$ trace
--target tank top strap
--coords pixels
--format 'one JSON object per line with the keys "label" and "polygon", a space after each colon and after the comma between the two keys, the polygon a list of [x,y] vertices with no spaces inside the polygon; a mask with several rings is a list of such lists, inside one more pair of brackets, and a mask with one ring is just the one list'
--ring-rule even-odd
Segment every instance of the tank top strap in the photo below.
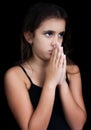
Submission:
{"label": "tank top strap", "polygon": [[[23,71],[26,75],[32,84],[33,84],[31,79],[22,65],[18,65]],[[67,71],[66,74],[66,80],[69,86],[69,79],[68,81]]]}
{"label": "tank top strap", "polygon": [[22,65],[18,65],[23,71],[30,81],[32,84],[32,80],[31,79]]}

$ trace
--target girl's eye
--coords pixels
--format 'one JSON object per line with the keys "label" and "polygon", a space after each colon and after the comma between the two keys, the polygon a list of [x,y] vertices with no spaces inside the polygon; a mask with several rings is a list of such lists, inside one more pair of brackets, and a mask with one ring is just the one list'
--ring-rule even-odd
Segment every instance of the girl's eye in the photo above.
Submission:
{"label": "girl's eye", "polygon": [[64,34],[64,32],[60,32],[62,33],[59,33],[58,37],[61,38],[63,38]]}
{"label": "girl's eye", "polygon": [[49,31],[44,34],[48,37],[51,37],[53,34],[53,32],[51,31]]}
{"label": "girl's eye", "polygon": [[[54,32],[52,31],[47,31],[43,33],[45,34],[44,35],[49,38],[50,36],[51,38],[54,34]],[[61,38],[59,39],[63,38],[64,34],[64,32],[60,32],[58,35],[58,38]]]}

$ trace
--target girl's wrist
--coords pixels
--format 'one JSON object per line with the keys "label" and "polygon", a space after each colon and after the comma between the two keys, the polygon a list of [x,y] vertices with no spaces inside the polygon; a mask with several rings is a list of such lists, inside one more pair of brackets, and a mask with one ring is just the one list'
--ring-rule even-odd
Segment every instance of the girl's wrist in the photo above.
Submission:
{"label": "girl's wrist", "polygon": [[65,79],[62,83],[59,83],[59,87],[64,87],[69,85],[67,83]]}
{"label": "girl's wrist", "polygon": [[57,85],[53,82],[50,80],[46,80],[44,83],[44,87],[47,87],[51,89],[55,89]]}

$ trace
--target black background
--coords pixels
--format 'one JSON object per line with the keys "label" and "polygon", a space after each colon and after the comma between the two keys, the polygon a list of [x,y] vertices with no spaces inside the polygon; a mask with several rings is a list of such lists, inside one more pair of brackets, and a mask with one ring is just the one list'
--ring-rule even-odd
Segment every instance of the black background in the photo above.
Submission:
{"label": "black background", "polygon": [[[15,63],[20,57],[20,34],[22,23],[23,18],[28,8],[29,4],[31,4],[31,5],[37,1],[27,1],[29,0],[17,1],[18,0],[10,2],[8,1],[3,1],[2,5],[1,3],[0,5],[2,8],[0,12],[1,12],[0,25],[1,36],[0,45],[0,130],[4,130],[6,128],[9,130],[18,130],[18,128],[14,119],[8,107],[5,96],[4,91],[3,78],[5,71]],[[78,64],[80,68],[82,77],[83,88],[83,95],[86,107],[87,113],[87,117],[88,115],[87,121],[84,127],[84,130],[90,130],[91,128],[91,105],[90,107],[91,98],[90,94],[91,90],[91,78],[90,74],[91,66],[90,60],[91,62],[90,53],[90,43],[91,45],[90,38],[91,38],[90,34],[90,18],[91,20],[90,8],[89,6],[90,4],[88,0],[84,1],[76,0],[70,1],[72,0],[55,0],[57,1],[50,0],[46,0],[43,2],[52,2],[62,6],[65,8],[69,16],[72,29],[72,34],[73,46],[75,50],[75,52],[73,56],[75,60]]]}

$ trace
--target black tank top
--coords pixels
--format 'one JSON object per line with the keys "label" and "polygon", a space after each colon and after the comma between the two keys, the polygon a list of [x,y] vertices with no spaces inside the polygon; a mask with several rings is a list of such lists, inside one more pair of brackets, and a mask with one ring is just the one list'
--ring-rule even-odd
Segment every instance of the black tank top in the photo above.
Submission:
{"label": "black tank top", "polygon": [[[51,117],[47,130],[71,130],[68,125],[64,117],[63,110],[62,109],[61,102],[59,96],[58,89],[56,89],[55,99],[52,113]],[[19,65],[22,69],[30,81],[31,82],[31,86],[29,90],[28,90],[31,101],[34,109],[36,109],[37,106],[39,101],[42,89],[41,87],[34,84],[31,80],[24,68],[20,65]]]}

